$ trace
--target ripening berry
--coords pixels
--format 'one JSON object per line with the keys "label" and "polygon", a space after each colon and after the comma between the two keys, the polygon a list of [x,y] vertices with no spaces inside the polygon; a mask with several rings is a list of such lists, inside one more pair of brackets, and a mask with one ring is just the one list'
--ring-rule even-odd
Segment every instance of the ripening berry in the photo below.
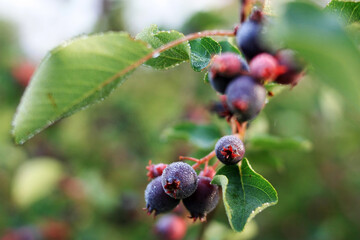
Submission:
{"label": "ripening berry", "polygon": [[253,58],[250,63],[250,72],[251,76],[255,78],[261,82],[261,83],[265,80],[273,80],[277,77],[280,72],[281,68],[278,64],[278,62],[276,58],[271,55],[267,53],[261,53]]}
{"label": "ripening berry", "polygon": [[208,167],[204,169],[204,170],[199,173],[199,177],[201,176],[206,177],[210,177],[208,178],[213,179],[214,175],[215,177],[216,172],[214,168],[215,167]]}
{"label": "ripening berry", "polygon": [[147,171],[148,170],[147,174],[148,178],[148,180],[150,180],[162,175],[163,170],[167,167],[167,164],[160,163],[155,165],[151,163],[151,159],[149,162],[149,166],[146,167]]}
{"label": "ripening berry", "polygon": [[217,206],[219,199],[219,191],[218,186],[210,184],[211,178],[200,176],[198,186],[196,190],[190,197],[183,199],[183,203],[190,213],[190,217],[194,219],[194,222],[198,217],[202,221],[206,220],[207,214],[213,210]]}
{"label": "ripening berry", "polygon": [[212,60],[212,63],[209,70],[209,80],[212,87],[217,91],[223,94],[228,84],[237,76],[244,72],[248,72],[249,68],[246,62],[240,55],[233,53],[225,53],[221,55],[215,55]]}
{"label": "ripening berry", "polygon": [[198,179],[197,175],[195,171],[189,164],[182,162],[175,162],[170,164],[167,168],[165,168],[161,177],[162,181],[162,185],[165,192],[170,196],[176,199],[182,199],[188,197],[195,192],[198,183]]}
{"label": "ripening berry", "polygon": [[155,215],[169,211],[173,209],[179,204],[180,200],[169,197],[164,191],[161,182],[161,177],[156,177],[158,178],[153,179],[147,186],[145,193],[146,208],[148,212],[148,214],[150,214],[154,211],[155,211]]}
{"label": "ripening berry", "polygon": [[215,152],[218,159],[223,163],[227,165],[232,165],[237,163],[243,159],[245,152],[245,147],[242,141],[238,138],[234,136],[230,135],[223,137],[219,139],[215,146]]}
{"label": "ripening berry", "polygon": [[187,230],[187,226],[185,220],[182,218],[173,214],[169,214],[161,217],[156,224],[155,227],[154,231],[157,236],[162,240],[179,240],[183,239],[185,235]]}
{"label": "ripening berry", "polygon": [[237,44],[239,48],[247,59],[250,60],[257,55],[264,52],[269,52],[268,48],[262,39],[263,23],[264,19],[263,15],[261,11],[257,10],[250,16],[249,20],[245,21],[240,27],[237,32],[236,37]]}
{"label": "ripening berry", "polygon": [[237,118],[238,122],[244,122],[252,119],[257,116],[265,104],[266,96],[266,91],[264,87],[256,82],[252,77],[248,76],[241,76],[232,81],[229,85],[226,91],[228,105],[230,109]]}
{"label": "ripening berry", "polygon": [[278,76],[274,81],[281,84],[289,84],[293,86],[295,86],[303,75],[303,66],[297,60],[295,54],[292,50],[286,49],[282,50],[280,50],[276,55],[276,57],[279,63],[279,65],[283,67],[284,69],[283,73]]}

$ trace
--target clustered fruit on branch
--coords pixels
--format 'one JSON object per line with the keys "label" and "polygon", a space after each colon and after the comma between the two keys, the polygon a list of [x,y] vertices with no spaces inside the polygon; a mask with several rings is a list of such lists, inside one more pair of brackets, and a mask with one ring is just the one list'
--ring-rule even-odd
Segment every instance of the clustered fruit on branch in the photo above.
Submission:
{"label": "clustered fruit on branch", "polygon": [[[248,20],[244,21],[240,27],[236,29],[236,39],[238,47],[245,59],[238,54],[227,52],[213,57],[209,69],[209,81],[211,85],[220,95],[220,102],[213,105],[212,110],[231,124],[233,135],[224,136],[218,140],[213,151],[201,159],[180,156],[179,160],[188,160],[196,162],[193,166],[183,162],[176,162],[169,165],[163,164],[154,164],[149,163],[147,176],[152,180],[148,185],[145,192],[146,209],[150,215],[154,210],[155,215],[172,210],[182,201],[185,207],[190,213],[190,218],[196,219],[205,220],[208,213],[214,210],[219,200],[219,191],[218,186],[212,185],[211,182],[216,172],[216,168],[219,162],[228,165],[238,164],[243,158],[245,154],[245,147],[243,141],[247,122],[255,118],[265,106],[267,93],[271,97],[272,93],[266,91],[264,84],[272,82],[294,86],[298,83],[299,78],[303,75],[303,66],[299,64],[293,51],[288,49],[274,50],[264,42],[262,34],[266,18],[261,11],[255,10],[250,16]],[[214,165],[209,166],[209,161],[216,156],[218,160]],[[204,168],[198,176],[195,170],[204,164]]]}

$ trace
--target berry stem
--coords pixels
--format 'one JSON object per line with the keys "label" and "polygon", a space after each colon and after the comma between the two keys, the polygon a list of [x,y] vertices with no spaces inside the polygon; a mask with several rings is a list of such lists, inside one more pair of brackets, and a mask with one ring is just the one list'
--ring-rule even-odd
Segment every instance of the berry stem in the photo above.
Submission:
{"label": "berry stem", "polygon": [[193,166],[194,169],[197,169],[200,165],[205,163],[209,161],[214,157],[215,157],[216,154],[215,151],[210,152],[209,154],[202,158],[194,165]]}

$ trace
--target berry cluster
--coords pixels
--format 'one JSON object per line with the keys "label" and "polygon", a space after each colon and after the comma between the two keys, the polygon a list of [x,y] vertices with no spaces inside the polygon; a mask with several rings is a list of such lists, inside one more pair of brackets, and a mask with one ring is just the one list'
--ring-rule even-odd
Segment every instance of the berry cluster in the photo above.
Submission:
{"label": "berry cluster", "polygon": [[146,209],[150,215],[154,210],[155,215],[169,211],[175,208],[180,202],[181,199],[185,207],[190,213],[190,218],[194,218],[194,222],[198,218],[202,221],[206,219],[206,215],[216,207],[219,199],[219,191],[217,186],[210,184],[215,171],[208,168],[201,172],[198,176],[193,167],[186,163],[182,162],[175,162],[168,165],[161,171],[154,175],[154,169],[158,169],[157,166],[164,166],[159,164],[155,165],[150,164],[147,168],[149,177],[152,178],[145,191]]}
{"label": "berry cluster", "polygon": [[241,123],[248,121],[256,117],[265,105],[266,97],[266,90],[263,84],[271,82],[282,84],[296,85],[303,72],[303,68],[296,59],[294,52],[288,49],[274,50],[265,43],[262,36],[266,19],[260,10],[255,10],[247,21],[245,21],[237,31],[236,35],[236,39],[238,46],[246,60],[236,53],[226,53],[214,56],[209,71],[209,80],[212,87],[222,95],[221,102],[213,106],[213,110],[218,112],[219,116],[230,118],[235,115],[237,121]]}
{"label": "berry cluster", "polygon": [[[261,11],[255,10],[248,19],[242,23],[236,34],[236,39],[239,49],[245,58],[235,53],[225,53],[213,56],[209,71],[209,81],[211,85],[220,95],[221,101],[212,106],[212,110],[218,113],[219,117],[224,117],[231,125],[233,134],[222,137],[217,142],[213,151],[201,159],[180,156],[180,160],[190,160],[196,162],[193,166],[183,162],[177,162],[169,164],[158,164],[154,165],[150,162],[147,168],[150,182],[145,191],[146,208],[149,215],[154,211],[155,215],[173,210],[182,201],[184,206],[190,213],[190,218],[205,220],[208,213],[216,207],[219,199],[219,191],[218,186],[212,185],[211,181],[215,175],[219,161],[226,165],[233,165],[239,163],[245,155],[245,147],[243,141],[247,121],[251,120],[256,117],[265,105],[267,93],[271,97],[272,93],[266,91],[264,85],[270,82],[282,84],[296,85],[303,72],[302,66],[297,62],[293,51],[286,49],[274,51],[263,41],[262,33],[264,29],[265,18]],[[170,239],[181,239],[183,232],[177,232],[175,226],[179,225],[181,229],[186,229],[177,215],[162,218],[156,227],[156,231],[162,236],[166,236]],[[209,161],[216,156],[218,160],[214,165],[209,166]],[[199,168],[204,163],[204,168],[198,176],[195,169]]]}

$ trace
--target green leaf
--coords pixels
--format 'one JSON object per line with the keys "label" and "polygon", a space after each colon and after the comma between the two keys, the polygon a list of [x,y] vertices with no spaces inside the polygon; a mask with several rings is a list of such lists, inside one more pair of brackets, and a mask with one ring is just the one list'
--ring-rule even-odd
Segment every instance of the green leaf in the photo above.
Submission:
{"label": "green leaf", "polygon": [[247,139],[247,144],[252,148],[264,150],[299,150],[308,151],[312,149],[312,145],[310,141],[297,137],[289,137],[283,138],[275,136],[269,135],[257,135]]}
{"label": "green leaf", "polygon": [[12,132],[15,138],[16,143],[23,143],[34,135],[55,122],[80,110],[108,96],[115,87],[122,83],[126,75],[138,66],[137,63],[145,56],[152,52],[142,41],[134,41],[127,33],[108,33],[96,35],[80,37],[65,43],[51,51],[44,59],[34,75],[22,98],[13,122],[13,128]]}
{"label": "green leaf", "polygon": [[325,11],[328,12],[335,14],[341,18],[345,23],[349,24],[360,21],[360,2],[347,1],[343,1],[333,0],[325,7]]}
{"label": "green leaf", "polygon": [[204,75],[204,79],[203,77],[204,83],[205,83],[209,84],[210,82],[209,76],[209,72],[206,72]]}
{"label": "green leaf", "polygon": [[189,41],[190,45],[191,52],[190,59],[191,65],[194,71],[201,71],[206,68],[209,64],[213,55],[218,54],[221,52],[221,48],[220,44],[211,38],[209,37],[205,37],[201,38]]}
{"label": "green leaf", "polygon": [[314,74],[325,83],[337,90],[346,98],[348,104],[358,111],[360,110],[358,103],[360,102],[360,83],[359,79],[360,73],[360,51],[356,45],[334,16],[327,14],[317,7],[308,3],[293,2],[286,5],[285,12],[271,31],[273,40],[284,42],[286,46],[295,50],[313,67]]}
{"label": "green leaf", "polygon": [[197,125],[193,123],[189,122],[180,123],[172,127],[167,129],[163,132],[162,137],[166,140],[183,140],[188,141],[193,144],[200,148],[204,149],[208,149],[213,148],[217,141],[222,135],[218,127],[214,125]]}
{"label": "green leaf", "polygon": [[222,49],[222,52],[230,52],[235,53],[241,55],[241,53],[238,48],[231,44],[230,42],[226,41],[220,41],[219,43]]}
{"label": "green leaf", "polygon": [[225,165],[217,172],[212,182],[212,184],[220,185],[222,187],[223,199],[224,204],[227,216],[232,229],[239,232],[243,230],[247,222],[248,222],[256,215],[267,207],[274,205],[278,202],[278,198],[276,190],[273,187],[268,181],[252,169],[247,159],[245,158],[241,161],[241,165]]}
{"label": "green leaf", "polygon": [[[164,69],[168,68],[173,67],[185,61],[189,60],[190,50],[187,42],[178,45],[162,53],[158,56],[154,56],[152,59],[148,60],[145,64],[153,68],[158,69]],[[173,30],[171,31],[159,31],[157,25],[151,25],[150,27],[146,28],[140,33],[135,38],[142,40],[151,45],[152,48],[156,49],[168,43],[184,37],[183,34]]]}

